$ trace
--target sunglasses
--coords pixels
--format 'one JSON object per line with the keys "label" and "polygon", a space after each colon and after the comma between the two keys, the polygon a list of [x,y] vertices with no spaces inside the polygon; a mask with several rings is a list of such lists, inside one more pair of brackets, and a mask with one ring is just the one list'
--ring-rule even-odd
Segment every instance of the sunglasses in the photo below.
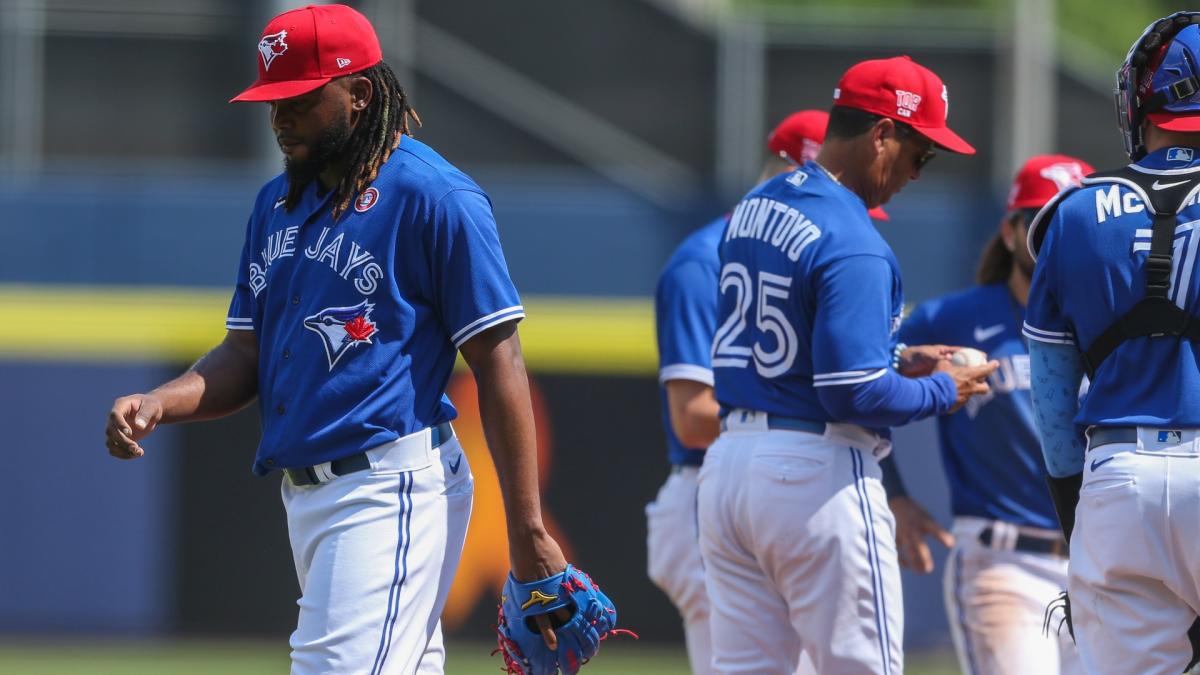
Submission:
{"label": "sunglasses", "polygon": [[[894,126],[897,130],[897,137],[902,140],[917,137],[924,138],[910,126],[904,123],[896,121]],[[924,153],[915,160],[914,167],[917,171],[921,171],[936,155],[935,146],[931,145]]]}

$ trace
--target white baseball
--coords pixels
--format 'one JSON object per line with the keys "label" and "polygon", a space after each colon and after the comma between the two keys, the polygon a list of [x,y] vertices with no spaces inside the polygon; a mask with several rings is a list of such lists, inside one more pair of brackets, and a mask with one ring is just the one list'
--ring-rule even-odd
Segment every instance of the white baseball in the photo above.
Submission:
{"label": "white baseball", "polygon": [[967,366],[967,367],[984,365],[988,362],[988,358],[986,354],[979,350],[971,348],[963,348],[953,354],[950,359],[952,364],[958,366]]}

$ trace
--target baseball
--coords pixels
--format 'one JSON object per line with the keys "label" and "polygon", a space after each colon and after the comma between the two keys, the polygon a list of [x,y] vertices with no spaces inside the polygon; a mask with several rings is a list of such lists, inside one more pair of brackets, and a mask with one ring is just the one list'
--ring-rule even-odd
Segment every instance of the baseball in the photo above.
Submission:
{"label": "baseball", "polygon": [[950,359],[952,364],[958,366],[979,366],[988,363],[988,358],[986,354],[979,350],[971,348],[963,348],[953,354]]}

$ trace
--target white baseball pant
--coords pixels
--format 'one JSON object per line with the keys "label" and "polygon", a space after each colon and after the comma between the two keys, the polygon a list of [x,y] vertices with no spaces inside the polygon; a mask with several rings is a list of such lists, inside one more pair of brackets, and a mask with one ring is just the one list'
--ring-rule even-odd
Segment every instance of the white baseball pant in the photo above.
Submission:
{"label": "white baseball pant", "polygon": [[[1059,634],[1054,631],[1058,621],[1053,621],[1049,635],[1043,631],[1046,608],[1067,586],[1067,559],[1053,554],[1018,551],[1012,548],[1018,534],[1048,539],[1061,539],[1061,531],[1022,527],[1008,523],[972,517],[956,517],[952,528],[957,544],[950,554],[944,573],[944,599],[949,623],[962,671],[967,675],[1081,675],[1083,671],[1073,642],[1065,626]],[[980,542],[980,533],[990,527],[993,533],[991,546]]]}
{"label": "white baseball pant", "polygon": [[894,537],[895,527],[880,480],[881,472],[871,450],[881,445],[877,436],[853,425],[830,425],[824,434],[767,429],[765,414],[732,412],[726,419],[727,428],[708,450],[699,478],[700,541],[710,602],[714,673],[788,673],[795,670],[802,650],[823,675],[875,673],[883,675],[902,674],[903,605]]}
{"label": "white baseball pant", "polygon": [[408,675],[443,673],[445,658],[439,620],[462,552],[473,499],[473,476],[457,438],[448,439],[438,448],[431,448],[428,428],[367,452],[372,468],[340,476],[320,485],[294,486],[285,476],[282,491],[294,560],[301,591],[297,626],[290,639],[293,675],[356,673]]}
{"label": "white baseball pant", "polygon": [[1105,674],[1174,675],[1181,672],[1193,653],[1185,633],[1200,611],[1200,443],[1200,430],[1142,428],[1137,429],[1137,442],[1102,444],[1088,451],[1071,544],[1068,586],[1080,654],[1087,673]]}

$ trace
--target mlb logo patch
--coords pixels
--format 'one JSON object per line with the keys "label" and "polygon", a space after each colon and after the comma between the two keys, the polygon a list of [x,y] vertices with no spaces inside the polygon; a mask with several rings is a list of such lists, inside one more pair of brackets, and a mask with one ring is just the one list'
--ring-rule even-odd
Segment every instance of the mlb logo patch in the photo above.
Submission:
{"label": "mlb logo patch", "polygon": [[1182,442],[1182,431],[1178,430],[1159,430],[1157,438],[1158,442],[1163,443],[1178,443]]}
{"label": "mlb logo patch", "polygon": [[786,182],[795,187],[801,187],[808,178],[808,174],[798,171],[794,171],[786,178]]}
{"label": "mlb logo patch", "polygon": [[1193,161],[1194,153],[1192,148],[1174,147],[1169,149],[1166,157],[1167,161],[1184,162],[1189,163]]}

